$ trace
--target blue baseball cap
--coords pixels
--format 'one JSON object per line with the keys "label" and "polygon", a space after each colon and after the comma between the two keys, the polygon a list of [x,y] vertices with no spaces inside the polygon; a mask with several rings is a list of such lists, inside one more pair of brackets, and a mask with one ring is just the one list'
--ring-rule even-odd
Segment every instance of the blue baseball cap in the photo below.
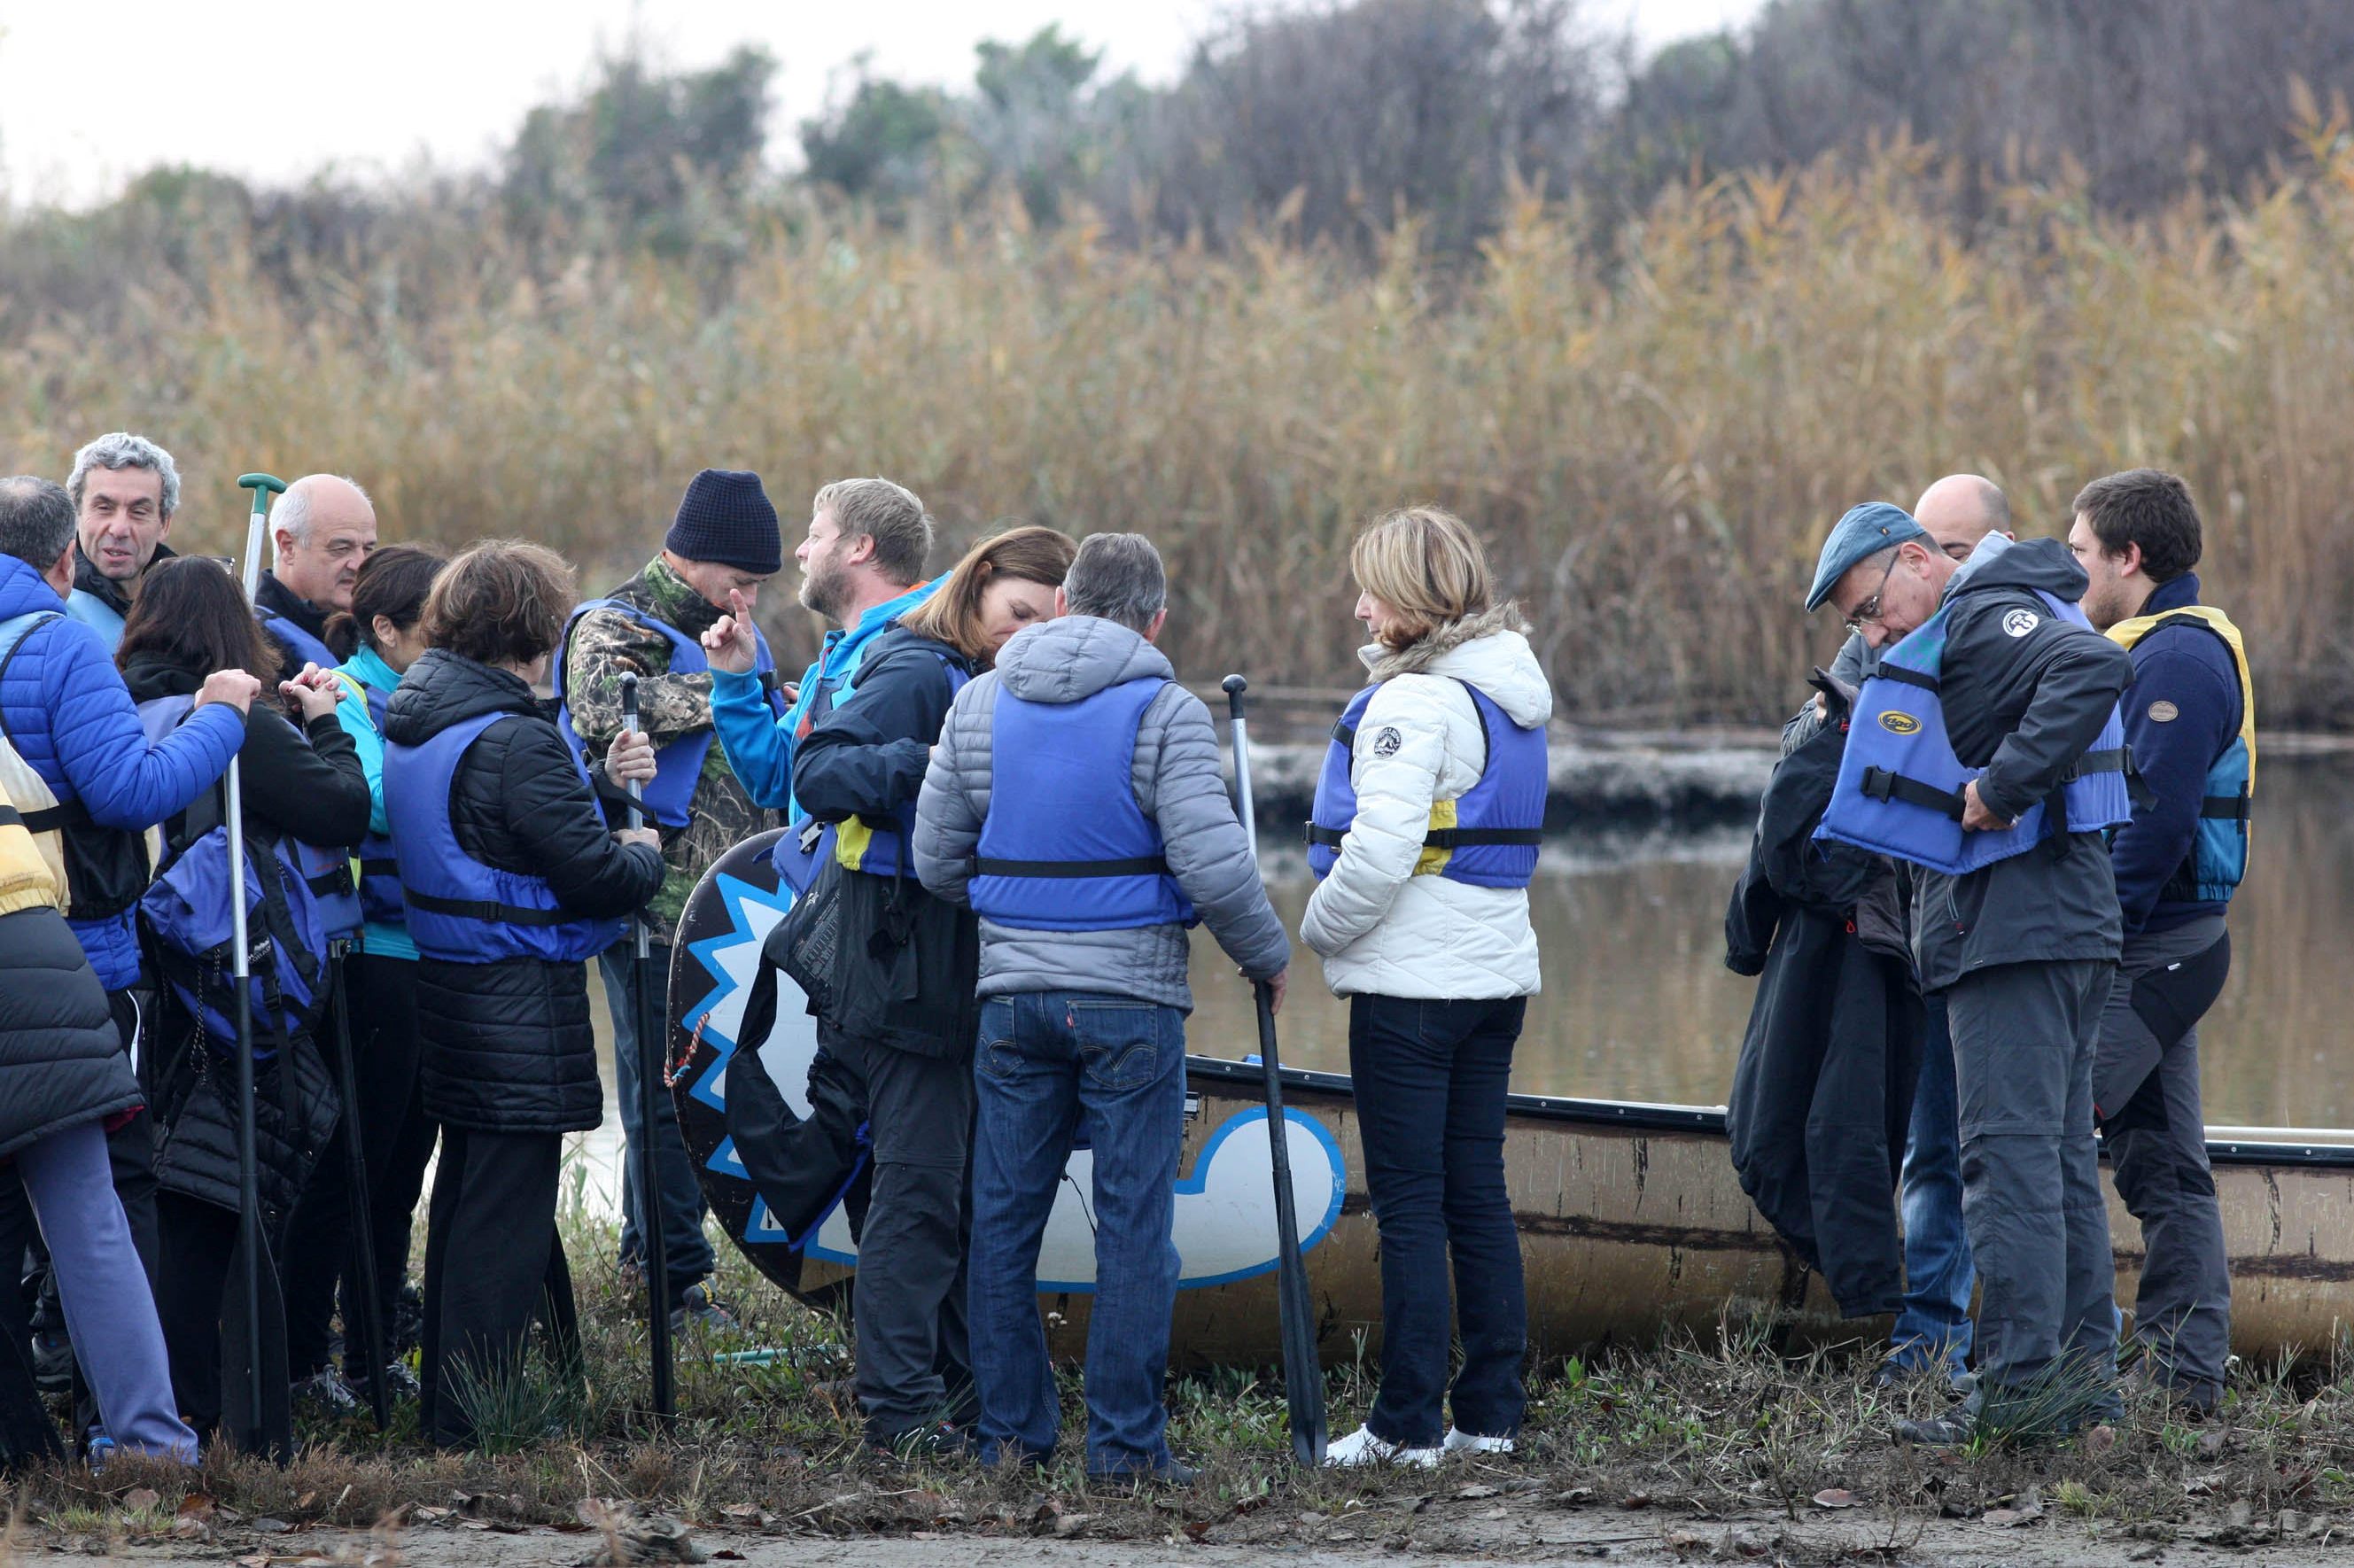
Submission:
{"label": "blue baseball cap", "polygon": [[1809,613],[1822,607],[1839,580],[1855,565],[1884,550],[1912,540],[1928,539],[1929,534],[1909,513],[1889,503],[1873,503],[1852,507],[1832,528],[1821,549],[1816,574],[1805,605]]}

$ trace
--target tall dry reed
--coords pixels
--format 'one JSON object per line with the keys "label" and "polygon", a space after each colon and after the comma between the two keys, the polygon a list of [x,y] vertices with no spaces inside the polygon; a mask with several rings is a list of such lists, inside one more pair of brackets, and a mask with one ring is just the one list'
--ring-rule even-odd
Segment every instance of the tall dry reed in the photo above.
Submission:
{"label": "tall dry reed", "polygon": [[[2074,489],[2101,471],[2145,461],[2184,471],[2205,506],[2211,592],[2249,629],[2270,722],[2330,723],[2354,715],[2354,153],[2320,127],[2306,162],[2258,201],[2123,226],[2064,191],[2015,189],[2003,224],[1965,247],[1925,196],[1927,153],[1900,146],[1864,169],[1744,177],[1670,193],[1597,258],[1572,214],[1528,200],[1468,275],[1426,265],[1405,222],[1375,271],[1271,239],[1224,255],[1117,249],[1086,221],[1034,231],[1019,216],[928,235],[811,222],[761,239],[724,284],[655,262],[586,259],[548,286],[446,256],[429,287],[364,267],[317,280],[299,303],[233,255],[193,286],[160,280],[90,328],[66,320],[0,344],[0,464],[61,475],[78,441],[118,425],[146,430],[176,451],[189,479],[182,541],[223,548],[240,514],[239,470],[350,471],[375,492],[387,538],[528,534],[568,551],[596,581],[651,550],[686,477],[706,463],[758,468],[790,523],[822,481],[882,471],[923,493],[960,540],[1000,518],[1150,532],[1168,552],[1177,597],[1170,644],[1191,677],[1241,664],[1266,682],[1342,684],[1354,673],[1344,546],[1362,518],[1416,498],[1456,507],[1488,534],[1573,716],[1768,719],[1784,710],[1838,632],[1797,609],[1821,531],[1852,502],[1912,498],[1940,472],[1978,469],[2008,486],[2025,531],[2062,531]],[[803,617],[771,610],[781,641],[808,646]]]}

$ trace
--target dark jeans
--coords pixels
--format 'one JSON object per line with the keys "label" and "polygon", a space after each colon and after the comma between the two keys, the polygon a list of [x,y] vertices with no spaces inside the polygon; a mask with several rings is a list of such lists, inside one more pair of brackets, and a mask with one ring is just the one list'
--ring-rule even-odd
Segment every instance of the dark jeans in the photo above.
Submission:
{"label": "dark jeans", "polygon": [[424,1111],[419,1069],[415,961],[355,952],[347,958],[345,970],[358,1104],[346,1109],[295,1212],[281,1268],[287,1320],[289,1369],[297,1379],[327,1367],[332,1355],[333,1318],[341,1298],[345,1368],[354,1378],[366,1375],[366,1349],[359,1330],[357,1256],[352,1235],[346,1137],[357,1124],[369,1188],[367,1211],[377,1273],[378,1318],[389,1342],[393,1317],[407,1270],[415,1215],[437,1130]]}
{"label": "dark jeans", "polygon": [[1520,1373],[1527,1339],[1521,1246],[1504,1181],[1502,1151],[1510,1061],[1523,1023],[1526,1000],[1433,1001],[1358,995],[1351,1001],[1350,1055],[1369,1193],[1379,1232],[1384,1317],[1381,1386],[1366,1426],[1383,1441],[1426,1448],[1443,1441],[1451,1339],[1447,1266],[1450,1255],[1464,1361],[1451,1390],[1455,1425],[1469,1435],[1516,1436],[1526,1402]]}
{"label": "dark jeans", "polygon": [[1913,1372],[1937,1369],[1950,1379],[1963,1373],[1975,1335],[1969,1311],[1977,1277],[1963,1215],[1956,1085],[1953,1048],[1943,992],[1925,999],[1921,1060],[1902,1171],[1902,1205],[1906,1286],[1905,1307],[1893,1329],[1891,1361]]}
{"label": "dark jeans", "polygon": [[475,1436],[465,1406],[468,1392],[518,1374],[535,1320],[548,1324],[559,1366],[577,1366],[578,1340],[570,1277],[555,1223],[563,1136],[553,1133],[497,1134],[446,1128],[431,1197],[425,1265],[420,1423],[424,1436],[440,1446],[467,1446]]}
{"label": "dark jeans", "polygon": [[821,1042],[867,1106],[874,1161],[867,1218],[858,1239],[858,1265],[853,1297],[857,1390],[869,1440],[887,1445],[909,1431],[947,1420],[970,1422],[974,1416],[966,1308],[967,1192],[975,1091],[971,1068],[965,1060],[926,1057],[824,1030]]}
{"label": "dark jeans", "polygon": [[[634,939],[624,939],[599,955],[599,966],[613,1023],[615,1082],[624,1141],[620,1259],[624,1266],[642,1265],[645,1249],[640,1228],[645,1209],[640,1191],[640,1151],[645,1134],[640,1112],[640,1072],[643,1056],[639,1040]],[[702,1224],[706,1207],[696,1171],[684,1146],[670,1089],[658,1086],[656,1093],[657,1188],[672,1299],[675,1305],[686,1289],[712,1274],[715,1258]],[[667,980],[673,950],[667,946],[649,947],[656,1030],[667,1036]]]}
{"label": "dark jeans", "polygon": [[[1037,1264],[1043,1234],[1078,1131],[1091,1143],[1097,1279],[1087,1349],[1087,1470],[1098,1474],[1150,1473],[1168,1468],[1163,1383],[1180,1261],[1172,1235],[1184,1100],[1184,1015],[1180,1010],[1119,996],[1055,991],[991,998],[984,1003],[975,1069],[979,1110],[974,1139],[969,1297],[973,1371],[981,1405],[981,1433],[989,1449],[1043,1458],[1057,1441],[1059,1404],[1037,1299]],[[867,1234],[881,1221],[879,1192]]]}
{"label": "dark jeans", "polygon": [[181,1416],[201,1440],[210,1440],[222,1414],[222,1321],[228,1273],[238,1237],[239,1213],[174,1192],[159,1193],[156,1205],[162,1227],[162,1276],[154,1296],[168,1355],[172,1385]]}

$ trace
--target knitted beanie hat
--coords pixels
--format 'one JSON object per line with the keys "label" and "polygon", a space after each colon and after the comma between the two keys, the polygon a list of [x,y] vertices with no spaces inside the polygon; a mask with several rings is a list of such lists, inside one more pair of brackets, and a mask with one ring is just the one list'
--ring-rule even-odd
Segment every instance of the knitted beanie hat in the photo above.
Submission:
{"label": "knitted beanie hat", "polygon": [[779,519],[756,472],[705,469],[689,484],[664,540],[665,548],[688,560],[721,564],[760,574],[774,574],[782,567]]}

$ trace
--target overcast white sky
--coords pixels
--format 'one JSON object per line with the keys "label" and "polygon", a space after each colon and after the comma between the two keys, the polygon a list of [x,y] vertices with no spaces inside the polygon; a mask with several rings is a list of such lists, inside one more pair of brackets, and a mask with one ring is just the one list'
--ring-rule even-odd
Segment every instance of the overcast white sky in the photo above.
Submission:
{"label": "overcast white sky", "polygon": [[[1108,52],[1108,65],[1163,81],[1176,74],[1189,44],[1232,6],[1224,0],[403,0],[367,5],[298,0],[0,0],[0,197],[13,203],[102,200],[129,175],[160,162],[189,162],[264,180],[289,181],[328,164],[357,177],[400,172],[423,157],[443,165],[480,165],[506,142],[527,108],[576,88],[598,53],[638,34],[681,68],[714,63],[741,41],[764,43],[781,62],[772,131],[781,135],[822,106],[832,75],[864,50],[880,74],[948,83],[969,80],[976,40],[1023,37],[1050,22]],[[1747,17],[1759,0],[1588,0],[1587,15],[1603,23],[1629,19],[1647,46]]]}

